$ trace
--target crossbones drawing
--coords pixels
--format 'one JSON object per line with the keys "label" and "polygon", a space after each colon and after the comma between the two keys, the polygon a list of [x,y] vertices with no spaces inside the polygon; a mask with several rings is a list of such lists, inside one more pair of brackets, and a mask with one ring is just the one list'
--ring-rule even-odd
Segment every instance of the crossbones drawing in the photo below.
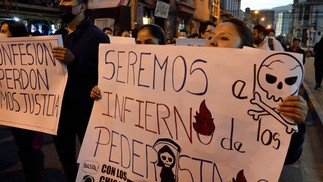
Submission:
{"label": "crossbones drawing", "polygon": [[[265,59],[258,70],[257,79],[258,84],[262,91],[266,93],[267,100],[271,102],[276,105],[271,106],[263,101],[259,92],[255,91],[253,97],[250,101],[252,104],[256,105],[262,109],[260,110],[256,110],[252,109],[248,110],[248,114],[253,117],[254,120],[258,120],[261,116],[266,115],[270,115],[286,127],[286,132],[289,134],[295,131],[295,123],[289,121],[280,114],[275,108],[278,102],[282,102],[284,97],[297,94],[299,88],[303,80],[304,72],[303,67],[297,59],[291,55],[284,53],[278,53],[271,55]],[[278,74],[278,73],[285,73],[284,77]],[[290,94],[286,94],[286,90],[288,90]]]}
{"label": "crossbones drawing", "polygon": [[255,92],[254,94],[254,98],[250,100],[251,103],[256,105],[260,107],[260,108],[264,110],[257,111],[259,110],[254,110],[252,109],[248,110],[248,114],[253,117],[254,120],[258,120],[260,116],[265,115],[270,115],[272,116],[282,124],[286,127],[286,131],[289,135],[290,134],[295,130],[295,124],[287,120],[282,116],[273,108],[272,108],[261,100],[261,98],[258,92]]}

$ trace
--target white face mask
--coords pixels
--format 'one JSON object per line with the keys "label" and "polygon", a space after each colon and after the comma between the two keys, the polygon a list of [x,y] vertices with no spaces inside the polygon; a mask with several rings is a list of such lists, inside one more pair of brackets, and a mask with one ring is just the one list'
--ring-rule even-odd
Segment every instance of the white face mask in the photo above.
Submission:
{"label": "white face mask", "polygon": [[0,39],[3,38],[7,38],[8,36],[6,34],[0,33]]}

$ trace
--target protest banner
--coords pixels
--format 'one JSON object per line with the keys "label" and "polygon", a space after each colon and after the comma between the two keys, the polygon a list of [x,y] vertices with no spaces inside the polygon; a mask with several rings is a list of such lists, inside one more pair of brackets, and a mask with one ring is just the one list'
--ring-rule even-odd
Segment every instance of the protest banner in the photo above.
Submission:
{"label": "protest banner", "polygon": [[205,45],[208,40],[206,39],[198,38],[200,39],[190,38],[177,38],[176,41],[176,46],[203,46],[201,47],[205,46]]}
{"label": "protest banner", "polygon": [[127,5],[128,4],[128,0],[107,0],[109,1],[105,0],[90,0],[88,3],[89,10],[90,9],[94,9],[107,8],[111,8],[119,6]]}
{"label": "protest banner", "polygon": [[289,143],[291,134],[296,130],[294,122],[278,113],[274,108],[287,96],[296,94],[303,80],[304,72],[301,55],[296,54],[250,49],[168,46],[142,45],[100,45],[99,58],[99,86],[102,95],[101,99],[95,102],[91,117],[81,149],[78,160],[80,164],[77,180],[106,181],[181,181],[185,182],[196,181],[278,181]]}
{"label": "protest banner", "polygon": [[52,134],[56,134],[58,125],[58,121],[60,116],[61,104],[67,79],[67,71],[66,66],[55,59],[52,53],[52,48],[56,46],[63,46],[62,40],[61,36],[51,36],[21,37],[0,39],[0,125],[4,125],[42,132]]}

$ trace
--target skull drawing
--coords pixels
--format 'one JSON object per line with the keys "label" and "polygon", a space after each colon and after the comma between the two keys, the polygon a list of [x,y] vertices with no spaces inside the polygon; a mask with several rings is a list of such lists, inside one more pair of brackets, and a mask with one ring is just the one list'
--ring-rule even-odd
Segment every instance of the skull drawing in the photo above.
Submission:
{"label": "skull drawing", "polygon": [[171,149],[166,145],[162,147],[158,152],[158,161],[157,166],[168,168],[173,168],[176,162],[175,160],[175,158],[176,160],[175,155]]}
{"label": "skull drawing", "polygon": [[165,167],[169,167],[167,168],[171,167],[172,163],[173,165],[174,159],[168,152],[163,152],[165,153],[161,153],[160,156],[161,159]]}
{"label": "skull drawing", "polygon": [[160,182],[176,182],[177,180],[178,170],[176,170],[178,166],[178,159],[179,153],[181,150],[180,146],[172,140],[167,138],[160,138],[155,142],[154,147],[161,147],[157,152],[158,160],[156,165],[160,167],[161,167],[160,175]]}
{"label": "skull drawing", "polygon": [[[258,83],[260,87],[267,95],[267,100],[272,100],[276,102],[283,101],[283,97],[287,97],[287,96],[296,94],[303,80],[303,74],[304,70],[300,62],[296,58],[291,55],[284,53],[278,53],[270,56],[264,60],[259,69],[257,79],[258,79]],[[292,94],[283,94],[287,92]],[[279,74],[283,72],[285,74]]]}

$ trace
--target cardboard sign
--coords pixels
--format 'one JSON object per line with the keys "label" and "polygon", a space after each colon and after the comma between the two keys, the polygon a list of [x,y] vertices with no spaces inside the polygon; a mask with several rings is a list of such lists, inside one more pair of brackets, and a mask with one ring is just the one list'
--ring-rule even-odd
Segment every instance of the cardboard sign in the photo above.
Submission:
{"label": "cardboard sign", "polygon": [[56,46],[63,46],[62,40],[61,36],[38,36],[36,37],[21,37],[0,39],[0,124],[3,125],[21,128],[43,132],[51,134],[56,134],[58,125],[58,121],[60,116],[61,104],[67,79],[67,70],[65,65],[54,59],[52,52],[52,48]]}
{"label": "cardboard sign", "polygon": [[197,47],[138,45],[100,45],[99,86],[102,96],[100,100],[96,100],[78,160],[80,164],[78,175],[78,180],[94,179],[96,181],[241,181],[278,181],[289,143],[291,134],[295,129],[294,122],[278,113],[274,108],[287,96],[297,94],[303,79],[304,71],[300,56],[296,54],[267,51],[252,49],[240,49]]}
{"label": "cardboard sign", "polygon": [[157,0],[156,5],[154,16],[163,18],[167,19],[168,17],[170,5],[169,4],[162,1]]}
{"label": "cardboard sign", "polygon": [[113,36],[109,36],[110,42],[112,44],[136,44],[135,39],[136,38],[130,37],[125,37]]}
{"label": "cardboard sign", "polygon": [[108,8],[112,8],[122,5],[126,5],[128,2],[128,0],[90,0],[88,3],[88,5],[89,9],[93,9]]}
{"label": "cardboard sign", "polygon": [[186,38],[177,38],[176,41],[176,46],[197,46],[204,47],[207,41],[207,39],[202,39]]}

